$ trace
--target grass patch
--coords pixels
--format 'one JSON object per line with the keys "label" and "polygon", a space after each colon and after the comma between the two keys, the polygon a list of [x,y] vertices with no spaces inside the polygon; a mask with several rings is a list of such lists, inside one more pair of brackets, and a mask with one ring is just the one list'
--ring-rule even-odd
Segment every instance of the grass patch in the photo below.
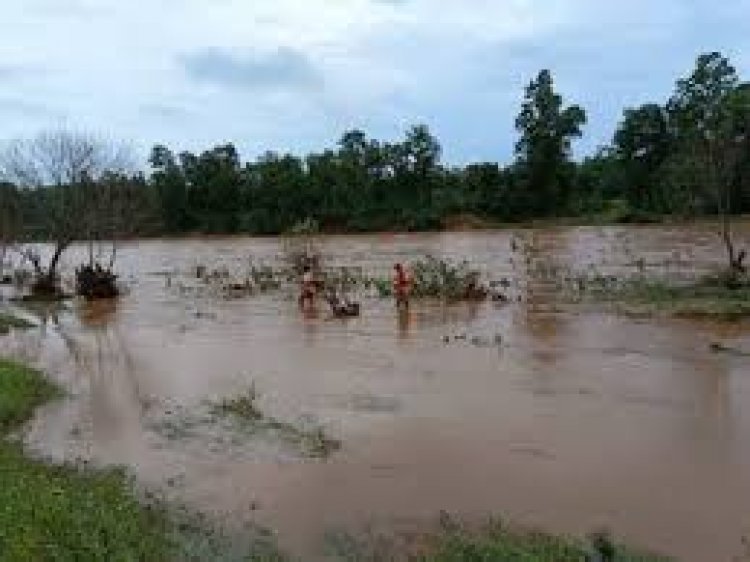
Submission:
{"label": "grass patch", "polygon": [[142,506],[132,492],[127,477],[120,471],[96,472],[65,467],[54,467],[26,458],[18,444],[2,443],[0,447],[0,559],[17,561],[132,560],[166,560],[171,549],[166,537],[166,521],[160,512]]}
{"label": "grass patch", "polygon": [[13,362],[0,359],[0,437],[5,433],[16,428],[30,418],[34,409],[51,399],[60,395],[60,390],[46,379],[41,373]]}
{"label": "grass patch", "polygon": [[[132,493],[129,481],[121,471],[95,472],[72,467],[50,466],[26,457],[19,444],[1,440],[0,445],[0,559],[17,561],[132,560],[166,560],[169,551],[164,518],[157,512],[141,505]],[[32,415],[34,409],[61,392],[39,372],[16,363],[0,359],[0,434],[16,429]]]}
{"label": "grass patch", "polygon": [[0,312],[0,336],[9,333],[10,329],[28,329],[34,327],[34,324],[22,319],[7,313]]}

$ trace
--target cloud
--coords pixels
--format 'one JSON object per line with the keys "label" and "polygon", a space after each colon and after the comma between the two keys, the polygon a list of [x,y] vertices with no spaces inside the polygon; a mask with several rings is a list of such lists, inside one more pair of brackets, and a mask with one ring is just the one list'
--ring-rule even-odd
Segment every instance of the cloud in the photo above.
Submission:
{"label": "cloud", "polygon": [[94,0],[27,0],[29,11],[38,15],[68,18],[73,18],[88,17],[100,15],[106,15],[108,12],[105,2],[98,2]]}
{"label": "cloud", "polygon": [[180,120],[188,118],[193,113],[188,109],[182,106],[165,103],[143,103],[139,109],[140,113],[148,117],[153,117],[165,120]]}
{"label": "cloud", "polygon": [[264,53],[254,53],[244,56],[238,56],[217,48],[209,48],[197,51],[182,58],[185,71],[190,79],[196,82],[223,87],[251,90],[276,89],[311,89],[322,85],[322,77],[305,54],[288,47],[281,47],[276,50]]}
{"label": "cloud", "polygon": [[13,79],[27,75],[31,73],[32,69],[26,66],[13,64],[0,64],[0,80],[8,80]]}
{"label": "cloud", "polygon": [[41,118],[59,119],[64,117],[64,112],[45,104],[29,100],[10,97],[2,97],[0,100],[0,113],[6,117]]}
{"label": "cloud", "polygon": [[303,0],[254,1],[238,0],[23,0],[3,5],[3,39],[0,43],[0,108],[4,137],[32,134],[40,127],[54,125],[60,113],[74,125],[148,145],[159,142],[195,150],[232,139],[249,159],[268,148],[299,153],[329,147],[346,128],[360,127],[376,138],[395,139],[413,122],[426,122],[441,139],[447,163],[461,163],[472,159],[510,161],[517,134],[513,126],[527,82],[542,68],[550,68],[567,103],[578,103],[586,109],[590,120],[576,154],[585,154],[610,139],[624,107],[650,101],[663,101],[670,93],[677,78],[689,72],[697,53],[716,49],[728,55],[745,80],[750,76],[750,38],[744,22],[750,20],[750,0],[718,3],[714,0],[634,0],[607,3],[600,0]]}

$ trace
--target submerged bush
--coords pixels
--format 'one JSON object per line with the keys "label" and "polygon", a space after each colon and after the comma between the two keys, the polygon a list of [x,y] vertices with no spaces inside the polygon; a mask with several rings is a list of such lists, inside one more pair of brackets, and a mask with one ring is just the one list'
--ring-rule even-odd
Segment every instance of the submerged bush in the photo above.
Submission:
{"label": "submerged bush", "polygon": [[313,458],[326,458],[341,448],[341,442],[327,435],[324,429],[319,426],[311,427],[279,420],[263,412],[258,405],[259,395],[253,383],[247,393],[231,398],[226,398],[211,406],[211,412],[217,417],[232,417],[245,429],[249,429],[253,432],[269,432],[276,435],[280,440],[298,447],[307,456]]}
{"label": "submerged bush", "polygon": [[262,419],[263,415],[257,405],[258,394],[253,383],[247,393],[231,398],[225,398],[213,407],[213,412],[217,414],[232,415],[244,420],[255,421]]}
{"label": "submerged bush", "polygon": [[[446,258],[438,258],[432,255],[428,255],[411,263],[409,267],[412,278],[412,288],[411,295],[415,298],[437,298],[456,301],[461,300],[481,300],[490,295],[490,288],[482,282],[480,272],[472,267],[468,261],[456,262]],[[371,282],[380,297],[389,297],[394,293],[391,278],[373,278]]]}

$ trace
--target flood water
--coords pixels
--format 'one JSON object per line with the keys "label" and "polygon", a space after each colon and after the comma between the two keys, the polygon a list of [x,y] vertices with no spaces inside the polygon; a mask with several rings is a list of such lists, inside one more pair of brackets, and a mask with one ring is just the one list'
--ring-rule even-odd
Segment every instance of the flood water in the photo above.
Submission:
{"label": "flood water", "polygon": [[[311,560],[319,555],[323,536],[330,530],[433,521],[441,510],[476,521],[493,514],[552,531],[581,534],[606,525],[625,541],[694,562],[721,562],[741,553],[741,537],[750,534],[750,358],[737,354],[716,354],[708,348],[713,341],[750,352],[750,323],[634,318],[609,313],[557,307],[547,285],[533,277],[528,266],[534,260],[585,269],[589,264],[624,270],[643,257],[647,268],[660,268],[673,274],[709,268],[723,258],[715,228],[708,224],[689,227],[577,228],[470,233],[330,237],[322,240],[325,256],[338,265],[362,266],[366,272],[388,274],[391,264],[429,253],[469,260],[492,278],[510,277],[514,302],[508,305],[415,303],[407,316],[397,314],[391,301],[364,297],[362,318],[343,321],[299,315],[293,295],[284,292],[234,299],[183,290],[197,264],[241,270],[250,258],[271,263],[282,252],[279,240],[235,238],[139,242],[120,249],[117,268],[130,292],[117,303],[75,304],[41,329],[0,339],[0,349],[36,363],[69,388],[71,397],[43,408],[29,429],[27,444],[38,454],[58,460],[88,459],[100,465],[126,465],[143,485],[156,488],[231,525],[250,519],[277,531],[282,547]],[[180,416],[204,408],[207,401],[244,392],[254,382],[263,410],[280,419],[319,424],[343,446],[326,460],[310,459],[266,436],[223,435],[223,430],[209,427],[179,432]],[[510,252],[513,236],[532,248],[528,256]],[[750,223],[740,226],[739,239],[750,243]]]}

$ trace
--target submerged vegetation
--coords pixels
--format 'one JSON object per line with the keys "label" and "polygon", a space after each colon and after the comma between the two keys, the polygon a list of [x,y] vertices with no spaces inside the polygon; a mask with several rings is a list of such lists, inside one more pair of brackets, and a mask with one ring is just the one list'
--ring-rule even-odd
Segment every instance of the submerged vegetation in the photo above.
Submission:
{"label": "submerged vegetation", "polygon": [[231,398],[225,398],[212,407],[214,413],[221,415],[230,415],[248,421],[256,421],[263,418],[263,414],[260,410],[257,404],[258,394],[253,383],[247,393]]}
{"label": "submerged vegetation", "polygon": [[682,317],[710,317],[729,320],[750,317],[750,284],[737,287],[730,287],[724,284],[714,282],[714,276],[695,283],[684,285],[678,285],[661,282],[645,282],[630,289],[622,303],[617,306],[625,313],[638,314],[659,314]]}
{"label": "submerged vegetation", "polygon": [[336,559],[351,562],[374,562],[382,560],[398,561],[417,560],[424,562],[569,562],[668,562],[672,559],[652,554],[640,553],[613,541],[609,534],[601,531],[593,533],[585,540],[513,527],[499,520],[494,520],[478,529],[468,527],[444,513],[441,517],[439,530],[432,532],[423,531],[398,534],[353,536],[345,533],[332,533],[327,537],[328,549]]}
{"label": "submerged vegetation", "polygon": [[673,279],[668,276],[656,276],[640,270],[634,273],[604,274],[593,268],[583,272],[572,272],[564,268],[556,267],[546,272],[556,287],[558,297],[563,302],[590,304],[610,304],[616,311],[636,315],[659,315],[685,317],[711,317],[731,320],[750,316],[750,277],[724,271],[714,274],[677,279]]}
{"label": "submerged vegetation", "polygon": [[484,561],[577,562],[584,560],[599,560],[603,562],[669,562],[668,558],[647,554],[637,553],[621,545],[614,544],[606,534],[596,533],[587,543],[577,539],[555,536],[543,532],[511,529],[501,523],[493,523],[481,532],[472,532],[458,527],[447,530],[437,540],[431,552],[423,557],[424,562],[467,562],[480,560]]}
{"label": "submerged vegetation", "polygon": [[327,435],[323,427],[316,427],[310,428],[282,421],[263,413],[258,404],[259,395],[253,384],[248,392],[232,398],[226,398],[213,405],[210,409],[214,415],[222,417],[231,417],[244,427],[254,432],[269,432],[278,436],[282,441],[300,448],[304,455],[314,458],[326,458],[341,448],[341,442]]}

